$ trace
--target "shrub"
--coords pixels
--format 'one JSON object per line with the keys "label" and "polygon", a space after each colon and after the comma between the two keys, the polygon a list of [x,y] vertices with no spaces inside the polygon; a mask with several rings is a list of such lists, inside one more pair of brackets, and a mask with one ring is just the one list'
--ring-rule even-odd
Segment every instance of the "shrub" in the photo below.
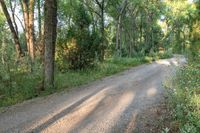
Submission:
{"label": "shrub", "polygon": [[[98,33],[94,31],[91,31],[90,28],[91,22],[89,14],[88,14],[83,5],[80,4],[76,10],[74,17],[73,15],[73,20],[74,24],[72,25],[71,26],[67,32],[67,39],[64,43],[64,47],[62,47],[62,51],[63,53],[57,55],[61,55],[61,60],[67,60],[67,64],[70,69],[83,69],[94,65],[98,55],[99,55],[100,51],[100,37]],[[59,66],[61,66],[64,64],[63,62],[59,60]]]}
{"label": "shrub", "polygon": [[174,88],[170,91],[169,96],[170,97],[169,101],[172,111],[174,115],[174,120],[179,122],[179,126],[180,130],[181,133],[198,133],[200,130],[200,69],[196,63],[192,63],[192,64],[180,69],[177,73],[175,77],[173,78],[172,85],[170,88]]}

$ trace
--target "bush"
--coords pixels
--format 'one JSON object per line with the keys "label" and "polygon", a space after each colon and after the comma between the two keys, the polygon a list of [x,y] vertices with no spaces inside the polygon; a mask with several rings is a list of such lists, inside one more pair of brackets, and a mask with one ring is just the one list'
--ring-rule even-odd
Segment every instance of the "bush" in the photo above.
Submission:
{"label": "bush", "polygon": [[[64,66],[63,59],[67,61],[67,66],[71,69],[75,70],[78,69],[82,69],[93,66],[95,63],[95,61],[100,52],[100,41],[101,43],[100,37],[98,33],[90,30],[91,20],[89,15],[85,9],[83,5],[80,4],[77,8],[74,17],[73,15],[73,20],[74,24],[72,25],[71,26],[67,32],[67,38],[68,39],[63,42],[61,42],[61,50],[57,55],[61,56],[56,60],[59,62],[59,68],[63,69],[63,64]],[[64,44],[63,46],[62,43]]]}
{"label": "bush", "polygon": [[15,56],[15,50],[13,46],[11,45],[6,45],[6,47],[3,47],[5,46],[0,47],[0,59],[1,57],[0,64],[0,107],[15,104],[26,99],[30,99],[38,95],[38,93],[36,89],[41,81],[42,79],[42,69],[41,63],[40,61],[36,59],[34,63],[31,63],[30,57],[28,56],[23,57],[19,59]]}
{"label": "bush", "polygon": [[173,113],[174,119],[176,121],[178,121],[180,130],[181,133],[199,133],[200,131],[200,69],[198,65],[198,63],[193,63],[181,69],[180,69],[172,80],[172,86],[169,88],[172,88],[169,94],[170,99],[169,100],[170,105]]}
{"label": "bush", "polygon": [[169,49],[163,52],[160,52],[158,55],[160,59],[162,59],[171,58],[173,55],[172,49]]}
{"label": "bush", "polygon": [[[69,41],[68,46],[66,58],[68,62],[69,68],[72,69],[83,69],[89,67],[94,66],[95,62],[96,58],[97,60],[98,46],[99,46],[97,41],[97,44],[95,40],[94,34],[90,35],[91,34],[86,31],[83,31],[79,33],[81,34],[77,34]],[[78,30],[77,32],[79,32]]]}

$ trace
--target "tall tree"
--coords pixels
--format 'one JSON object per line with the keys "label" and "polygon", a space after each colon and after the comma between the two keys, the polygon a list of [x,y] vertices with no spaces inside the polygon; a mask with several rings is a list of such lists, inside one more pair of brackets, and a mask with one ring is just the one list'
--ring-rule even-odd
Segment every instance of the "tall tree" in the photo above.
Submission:
{"label": "tall tree", "polygon": [[31,59],[33,60],[35,56],[35,48],[34,33],[34,8],[35,0],[30,0],[29,3],[29,42],[30,48],[29,46],[30,49],[29,50]]}
{"label": "tall tree", "polygon": [[42,36],[42,32],[41,28],[42,30],[42,25],[41,12],[41,0],[37,0],[37,4],[38,16],[38,27],[39,37],[39,41],[41,41]]}
{"label": "tall tree", "polygon": [[12,0],[9,0],[10,7],[11,11],[12,21],[13,21],[13,25],[18,36],[18,28],[15,17],[15,12],[16,6],[17,4],[15,0],[14,5],[13,7]]}
{"label": "tall tree", "polygon": [[86,5],[90,12],[92,12],[96,14],[100,20],[99,21],[100,29],[99,27],[101,34],[101,43],[100,48],[101,50],[99,54],[99,58],[102,62],[104,59],[106,46],[105,41],[106,43],[105,38],[106,40],[105,33],[105,18],[106,8],[108,4],[109,0],[92,0],[94,1],[88,0],[84,0],[86,1],[83,1],[85,5]]}
{"label": "tall tree", "polygon": [[25,27],[25,32],[27,45],[27,49],[32,60],[34,59],[35,53],[35,48],[34,33],[34,10],[35,0],[20,0],[23,12],[24,21]]}
{"label": "tall tree", "polygon": [[117,27],[116,30],[117,28],[116,35],[116,48],[117,54],[121,56],[122,42],[122,37],[121,39],[122,35],[122,32],[121,34],[122,30],[122,18],[125,13],[125,10],[128,4],[128,0],[124,0],[124,1],[121,6],[118,17],[117,19],[118,19],[117,23]]}
{"label": "tall tree", "polygon": [[44,62],[44,88],[53,87],[54,85],[54,71],[55,53],[55,46],[57,35],[57,0],[45,0],[44,11],[44,43],[45,47]]}
{"label": "tall tree", "polygon": [[3,10],[5,17],[6,15],[7,22],[12,33],[14,39],[16,50],[18,57],[23,56],[23,53],[21,48],[19,39],[16,31],[14,27],[10,16],[8,11],[4,0],[0,0],[0,5],[1,3],[2,9]]}

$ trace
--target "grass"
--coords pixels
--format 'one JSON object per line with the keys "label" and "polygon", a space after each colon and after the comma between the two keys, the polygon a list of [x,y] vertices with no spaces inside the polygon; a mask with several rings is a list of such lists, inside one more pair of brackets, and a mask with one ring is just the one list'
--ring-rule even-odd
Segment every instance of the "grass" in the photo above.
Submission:
{"label": "grass", "polygon": [[131,58],[117,58],[113,59],[109,59],[102,63],[98,63],[97,67],[89,69],[77,71],[73,71],[69,70],[69,71],[65,73],[61,73],[57,74],[56,79],[56,85],[58,90],[63,90],[63,88],[70,88],[76,86],[82,85],[103,77],[111,75],[129,68],[134,66],[142,64],[147,62],[149,61],[145,59]]}
{"label": "grass", "polygon": [[90,82],[119,72],[127,69],[131,67],[150,62],[150,58],[145,58],[141,57],[143,58],[114,58],[108,59],[102,63],[98,63],[96,67],[78,71],[68,70],[67,72],[63,73],[56,71],[55,78],[55,88],[53,89],[47,89],[43,92],[39,91],[41,84],[42,77],[41,76],[41,72],[40,70],[36,70],[36,72],[32,73],[26,73],[28,72],[20,73],[16,73],[17,70],[14,70],[14,67],[12,72],[8,73],[6,78],[2,77],[0,77],[0,107],[3,107],[19,103],[25,100],[35,98],[35,97],[48,95],[53,93],[65,90],[69,90],[74,87],[89,83]]}
{"label": "grass", "polygon": [[[82,70],[75,71],[71,70],[67,70],[65,73],[56,70],[55,75],[55,88],[50,89],[46,89],[46,90],[41,92],[40,89],[42,86],[42,77],[41,64],[36,62],[33,67],[33,71],[31,74],[29,71],[30,66],[27,65],[27,61],[22,62],[16,66],[15,64],[14,66],[12,60],[5,65],[0,65],[0,107],[4,107],[16,104],[24,101],[30,99],[41,96],[45,96],[53,93],[65,90],[69,90],[74,87],[79,86],[104,77],[109,76],[135,66],[142,64],[151,62],[154,60],[159,59],[159,56],[163,58],[169,58],[168,54],[163,53],[152,57],[146,56],[147,57],[127,58],[118,58],[120,57],[106,59],[103,63],[98,63],[94,68],[90,68]],[[10,70],[7,70],[7,66],[9,66]]]}
{"label": "grass", "polygon": [[177,123],[173,125],[178,125],[174,128],[176,128],[182,133],[199,133],[200,131],[200,68],[199,63],[192,61],[194,62],[189,63],[186,67],[182,68],[177,72],[175,77],[173,77],[167,86],[169,92],[168,97],[169,108],[170,108],[173,120],[172,123]]}

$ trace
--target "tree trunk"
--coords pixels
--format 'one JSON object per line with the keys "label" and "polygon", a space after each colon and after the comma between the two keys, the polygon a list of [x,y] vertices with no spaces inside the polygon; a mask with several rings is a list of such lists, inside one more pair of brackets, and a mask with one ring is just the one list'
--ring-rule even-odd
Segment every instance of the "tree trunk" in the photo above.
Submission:
{"label": "tree trunk", "polygon": [[120,37],[119,38],[119,48],[120,46],[119,51],[119,56],[122,57],[122,32],[123,28],[121,23],[120,26],[120,28],[119,33]]}
{"label": "tree trunk", "polygon": [[0,1],[2,8],[3,11],[6,17],[8,24],[13,36],[15,44],[16,51],[18,56],[19,57],[23,56],[23,54],[20,44],[19,39],[14,27],[12,22],[11,19],[10,15],[9,14],[6,6],[4,0],[0,0]]}
{"label": "tree trunk", "polygon": [[30,49],[29,40],[29,31],[28,33],[29,27],[29,23],[28,19],[29,21],[28,8],[28,2],[25,0],[20,0],[23,12],[24,23],[25,27],[25,32],[26,40],[27,50],[29,54]]}
{"label": "tree trunk", "polygon": [[102,40],[101,56],[101,61],[104,61],[105,51],[105,30],[104,17],[104,12],[105,8],[104,10],[105,6],[104,8],[105,4],[104,0],[102,0],[101,9],[101,18],[102,16],[101,21],[101,26]]}
{"label": "tree trunk", "polygon": [[116,38],[116,47],[117,57],[119,54],[119,40],[120,32],[121,18],[121,14],[118,19],[117,25]]}
{"label": "tree trunk", "polygon": [[18,27],[16,23],[15,16],[15,14],[16,2],[15,0],[14,6],[13,8],[12,1],[10,0],[9,2],[11,10],[12,16],[13,25],[15,29],[17,36],[18,34]]}
{"label": "tree trunk", "polygon": [[41,28],[42,30],[41,16],[41,3],[40,5],[41,1],[42,0],[38,0],[37,2],[38,14],[38,24],[39,38],[40,43],[42,39],[41,40],[42,36],[42,32]]}
{"label": "tree trunk", "polygon": [[44,64],[44,88],[50,88],[54,87],[54,70],[55,46],[57,34],[56,30],[57,28],[57,0],[45,0],[45,9],[44,13],[45,17],[44,18],[44,41],[45,47]]}
{"label": "tree trunk", "polygon": [[28,39],[29,43],[29,49],[30,47],[29,51],[30,49],[29,53],[32,60],[33,62],[35,55],[35,49],[34,44],[35,46],[34,41],[34,2],[35,4],[34,0],[30,0],[29,3],[29,18],[28,22],[29,20],[28,25],[29,23],[28,29],[29,39],[28,37],[29,41]]}
{"label": "tree trunk", "polygon": [[34,60],[35,54],[35,48],[34,44],[35,46],[34,35],[34,8],[35,0],[20,0],[23,12],[24,21],[25,27],[25,32],[27,47],[28,52],[30,57],[31,57],[32,61]]}
{"label": "tree trunk", "polygon": [[121,23],[122,19],[122,18],[125,12],[126,7],[128,4],[128,0],[124,0],[121,6],[121,10],[119,11],[119,15],[117,19],[118,19],[117,25],[117,29],[116,33],[117,31],[116,36],[116,46],[117,56],[119,56],[120,55],[121,57],[121,39],[120,41],[121,37],[121,31],[122,25],[121,27],[122,21]]}
{"label": "tree trunk", "polygon": [[38,33],[39,31],[38,42],[39,44],[38,49],[42,58],[43,58],[44,52],[44,45],[43,38],[42,34],[43,36],[42,29],[42,23],[41,8],[41,0],[37,0],[37,4],[38,16]]}

